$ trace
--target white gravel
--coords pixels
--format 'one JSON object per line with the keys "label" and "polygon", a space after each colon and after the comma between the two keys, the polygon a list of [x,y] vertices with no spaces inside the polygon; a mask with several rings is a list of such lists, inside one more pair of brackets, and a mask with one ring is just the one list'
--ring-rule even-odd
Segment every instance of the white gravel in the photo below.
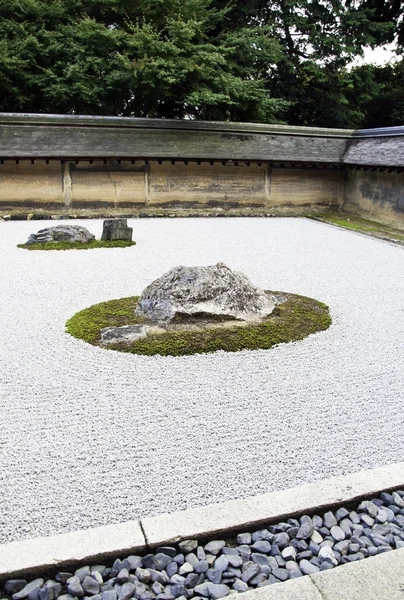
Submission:
{"label": "white gravel", "polygon": [[[335,475],[404,460],[404,349],[404,251],[401,247],[304,219],[153,219],[132,221],[137,246],[126,249],[56,252],[29,252],[15,247],[33,231],[56,222],[0,222],[0,332],[0,542],[68,531],[267,492]],[[333,317],[332,327],[303,341],[269,350],[175,358],[133,356],[99,349],[72,338],[63,331],[66,320],[78,310],[104,300],[139,294],[146,285],[175,265],[210,265],[219,261],[244,272],[262,288],[305,294],[328,303]],[[103,221],[74,221],[87,227],[99,237]]]}

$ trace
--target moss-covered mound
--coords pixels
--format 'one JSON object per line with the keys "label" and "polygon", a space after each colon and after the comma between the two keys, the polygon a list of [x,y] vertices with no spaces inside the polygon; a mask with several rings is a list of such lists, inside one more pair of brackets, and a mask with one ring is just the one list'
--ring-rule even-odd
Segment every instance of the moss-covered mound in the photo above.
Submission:
{"label": "moss-covered mound", "polygon": [[[309,335],[328,328],[332,321],[326,305],[313,299],[293,294],[282,294],[284,300],[269,317],[258,323],[242,325],[222,323],[220,327],[201,327],[190,331],[189,328],[170,330],[160,333],[154,333],[134,342],[109,345],[108,349],[144,355],[165,355],[179,356],[213,352],[220,350],[231,352],[247,349],[269,349],[279,344],[300,340]],[[66,332],[91,344],[100,346],[100,330],[107,327],[115,327],[145,323],[145,320],[134,314],[139,297],[127,297],[94,305],[77,313],[66,322]]]}
{"label": "moss-covered mound", "polygon": [[106,248],[122,248],[135,245],[137,243],[133,241],[118,240],[112,241],[93,240],[88,242],[48,242],[33,244],[18,244],[17,247],[29,250],[58,250],[83,249]]}

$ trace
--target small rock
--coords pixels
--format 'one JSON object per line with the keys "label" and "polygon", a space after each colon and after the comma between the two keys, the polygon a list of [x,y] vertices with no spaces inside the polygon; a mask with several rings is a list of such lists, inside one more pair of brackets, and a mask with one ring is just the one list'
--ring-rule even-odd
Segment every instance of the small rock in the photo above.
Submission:
{"label": "small rock", "polygon": [[299,564],[299,567],[302,573],[306,575],[313,574],[319,571],[319,567],[316,566],[307,560],[301,560]]}
{"label": "small rock", "polygon": [[331,529],[331,535],[336,542],[338,542],[344,540],[346,536],[345,537],[345,532],[338,526],[333,526]]}
{"label": "small rock", "polygon": [[268,541],[262,540],[254,543],[251,547],[251,549],[255,552],[259,552],[265,554],[269,554],[271,550],[271,545]]}
{"label": "small rock", "polygon": [[289,545],[290,539],[287,533],[286,532],[283,532],[276,534],[274,538],[274,544],[278,547],[280,551],[284,549],[285,547]]}
{"label": "small rock", "polygon": [[180,553],[187,554],[197,549],[198,545],[198,544],[197,540],[185,540],[181,542],[179,542],[178,547],[180,551]]}
{"label": "small rock", "polygon": [[171,557],[172,559],[177,554],[177,550],[173,547],[167,546],[161,546],[163,547],[159,547],[156,549],[156,553],[160,553],[165,554]]}
{"label": "small rock", "polygon": [[323,518],[324,526],[330,530],[332,527],[337,526],[337,520],[333,513],[330,511],[326,513],[325,513]]}
{"label": "small rock", "polygon": [[240,579],[236,579],[234,583],[233,584],[232,588],[238,592],[244,592],[248,590],[248,584],[243,581]]}
{"label": "small rock", "polygon": [[318,531],[314,530],[311,536],[311,540],[316,543],[319,544],[323,541],[323,537],[321,535]]}
{"label": "small rock", "polygon": [[333,551],[329,546],[325,546],[320,549],[318,556],[321,562],[325,561],[330,563],[334,566],[338,565],[338,560],[337,560]]}
{"label": "small rock", "polygon": [[[86,576],[81,584],[84,591],[87,595],[95,595],[99,593],[100,589],[99,583],[92,577],[90,576]],[[128,574],[127,570],[122,570],[124,571]]]}
{"label": "small rock", "polygon": [[246,545],[251,544],[252,540],[251,535],[251,533],[242,533],[237,535],[237,544],[241,545],[248,544]]}
{"label": "small rock", "polygon": [[214,600],[218,600],[220,598],[227,596],[229,593],[230,589],[227,585],[223,584],[216,584],[210,583],[209,585],[208,583],[209,589],[209,594]]}
{"label": "small rock", "polygon": [[286,561],[291,560],[293,560],[293,562],[296,558],[296,551],[294,547],[288,546],[282,550],[282,556]]}
{"label": "small rock", "polygon": [[227,557],[223,555],[221,555],[215,560],[214,564],[214,568],[221,571],[226,571],[229,565],[229,561]]}
{"label": "small rock", "polygon": [[198,574],[205,573],[209,568],[209,564],[207,560],[200,560],[193,568],[194,572]]}
{"label": "small rock", "polygon": [[222,571],[218,569],[214,569],[210,568],[206,573],[207,578],[213,583],[217,584],[221,582],[222,576]]}
{"label": "small rock", "polygon": [[154,568],[159,571],[163,570],[172,562],[172,558],[162,553],[157,553],[154,558],[155,566]]}
{"label": "small rock", "polygon": [[10,579],[5,582],[4,587],[4,592],[9,595],[17,594],[19,592],[27,585],[27,581],[24,579]]}
{"label": "small rock", "polygon": [[207,544],[204,548],[205,552],[215,555],[219,554],[219,553],[224,547],[226,545],[224,541],[220,540],[218,541],[212,541]]}
{"label": "small rock", "polygon": [[185,562],[179,569],[179,574],[182,575],[186,575],[195,571],[192,565],[188,563]]}
{"label": "small rock", "polygon": [[242,580],[247,583],[254,577],[258,574],[260,570],[258,565],[254,564],[255,563],[250,563],[250,564],[242,573]]}
{"label": "small rock", "polygon": [[[135,572],[135,575],[140,582],[145,583],[150,583],[151,579],[151,574],[149,570],[147,569],[137,568]],[[126,581],[122,581],[122,583],[124,583],[129,580],[127,579]]]}
{"label": "small rock", "polygon": [[32,581],[25,586],[18,592],[13,594],[12,597],[13,600],[22,600],[28,597],[29,594],[33,592],[38,591],[43,586],[44,582],[43,578],[39,578]]}
{"label": "small rock", "polygon": [[[128,600],[134,595],[135,591],[139,593],[139,595],[140,595],[146,591],[144,584],[140,584],[136,585],[130,582],[127,582],[122,585],[119,595],[119,600]],[[143,585],[143,588],[139,587]]]}
{"label": "small rock", "polygon": [[114,590],[103,591],[101,594],[101,596],[102,600],[117,600],[117,594],[116,590],[112,589]]}

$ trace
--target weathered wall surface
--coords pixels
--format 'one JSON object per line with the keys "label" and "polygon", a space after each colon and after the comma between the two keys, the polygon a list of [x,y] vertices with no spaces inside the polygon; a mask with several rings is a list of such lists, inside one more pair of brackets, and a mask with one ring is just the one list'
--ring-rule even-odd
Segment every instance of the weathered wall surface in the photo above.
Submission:
{"label": "weathered wall surface", "polygon": [[340,203],[341,191],[341,184],[343,180],[343,171],[335,170],[283,169],[272,169],[270,181],[270,194],[271,202],[275,205],[289,205],[292,207],[309,208],[311,207],[321,209],[337,208]]}
{"label": "weathered wall surface", "polygon": [[404,229],[404,171],[399,172],[360,170],[353,170],[348,172],[345,194],[345,200],[342,207],[345,212],[357,215],[368,219],[377,221],[400,229]]}
{"label": "weathered wall surface", "polygon": [[136,161],[50,161],[36,160],[33,165],[30,161],[5,161],[0,167],[0,207],[2,212],[61,213],[82,215],[93,214],[136,214],[140,212],[152,214],[163,211],[172,213],[188,211],[204,212],[215,211],[238,211],[255,214],[298,214],[302,212],[320,212],[329,207],[337,208],[339,203],[342,170],[290,169],[270,168],[266,165],[249,164],[180,162]]}
{"label": "weathered wall surface", "polygon": [[47,164],[45,160],[37,161],[33,165],[30,160],[24,161],[5,161],[0,167],[0,210],[11,208],[57,210],[64,206],[62,179],[62,168],[60,160]]}

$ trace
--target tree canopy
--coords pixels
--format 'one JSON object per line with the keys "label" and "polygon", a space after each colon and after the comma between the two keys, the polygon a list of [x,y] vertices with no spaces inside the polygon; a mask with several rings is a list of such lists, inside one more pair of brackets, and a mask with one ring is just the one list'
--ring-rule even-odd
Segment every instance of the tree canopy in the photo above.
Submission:
{"label": "tree canopy", "polygon": [[347,68],[353,58],[360,55],[364,46],[375,46],[395,40],[400,48],[404,43],[404,35],[401,0],[221,0],[0,0],[0,111],[70,113],[267,122],[286,122],[292,124],[345,127],[388,125],[403,122],[403,59],[396,66]]}

